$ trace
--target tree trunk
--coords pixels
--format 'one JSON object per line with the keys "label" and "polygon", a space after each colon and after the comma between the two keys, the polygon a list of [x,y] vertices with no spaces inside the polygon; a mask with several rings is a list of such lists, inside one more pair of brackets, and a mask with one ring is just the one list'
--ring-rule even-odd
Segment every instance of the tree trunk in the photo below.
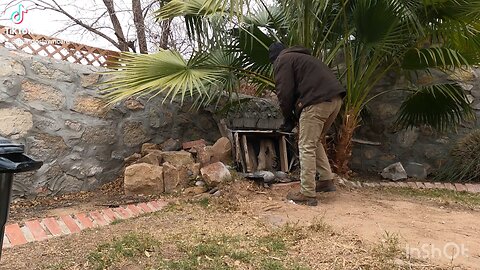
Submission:
{"label": "tree trunk", "polygon": [[350,172],[348,164],[352,155],[352,143],[353,135],[355,131],[358,126],[358,118],[354,114],[346,113],[344,116],[342,124],[338,136],[338,142],[336,146],[335,151],[334,167],[336,168],[336,172],[340,175],[347,176]]}
{"label": "tree trunk", "polygon": [[168,49],[169,45],[168,47],[169,38],[171,33],[171,24],[172,20],[171,19],[167,19],[169,20],[162,21],[161,25],[162,31],[160,41],[160,45],[159,43],[160,48],[164,49]]}
{"label": "tree trunk", "polygon": [[145,30],[145,25],[144,18],[142,14],[141,0],[132,0],[132,8],[137,37],[140,53],[144,54],[148,53],[148,49]]}
{"label": "tree trunk", "polygon": [[117,17],[114,5],[113,0],[103,0],[104,3],[106,7],[113,26],[116,35],[118,40],[119,46],[121,51],[129,51],[129,45],[125,38],[122,27]]}

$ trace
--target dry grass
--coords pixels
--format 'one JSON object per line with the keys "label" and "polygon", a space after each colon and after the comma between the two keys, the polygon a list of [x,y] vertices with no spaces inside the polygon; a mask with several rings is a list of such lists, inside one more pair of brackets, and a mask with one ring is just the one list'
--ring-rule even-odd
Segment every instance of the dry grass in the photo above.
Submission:
{"label": "dry grass", "polygon": [[[255,269],[278,270],[295,269],[299,270],[314,269],[440,269],[413,261],[408,261],[403,254],[397,237],[388,234],[378,245],[370,245],[353,236],[337,232],[322,220],[316,220],[309,224],[288,224],[278,227],[273,227],[257,217],[252,208],[227,196],[223,198],[203,199],[177,203],[170,206],[163,212],[128,221],[112,226],[117,235],[110,239],[101,232],[90,231],[86,234],[102,235],[94,245],[88,244],[80,254],[64,254],[63,261],[52,264],[42,264],[41,269],[57,270],[68,269],[181,269]],[[92,236],[87,235],[86,242]]]}

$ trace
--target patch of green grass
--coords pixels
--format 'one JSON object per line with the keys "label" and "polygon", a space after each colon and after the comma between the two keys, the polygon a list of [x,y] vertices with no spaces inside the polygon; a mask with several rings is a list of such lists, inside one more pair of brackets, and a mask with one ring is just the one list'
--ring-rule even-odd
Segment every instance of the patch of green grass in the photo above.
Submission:
{"label": "patch of green grass", "polygon": [[480,206],[480,195],[466,192],[458,192],[450,190],[440,189],[423,189],[401,188],[392,188],[384,188],[385,191],[392,194],[415,198],[434,199],[449,203],[455,203],[466,206],[470,207],[475,206]]}
{"label": "patch of green grass", "polygon": [[93,265],[94,269],[101,270],[105,269],[111,266],[116,262],[125,259],[134,259],[139,256],[143,256],[144,252],[153,250],[158,244],[156,240],[149,236],[135,234],[134,233],[125,235],[121,238],[115,239],[111,242],[99,245],[97,249],[89,254],[88,261]]}
{"label": "patch of green grass", "polygon": [[283,263],[277,260],[271,259],[266,259],[262,261],[261,265],[261,269],[264,270],[284,270],[288,269],[283,265]]}
{"label": "patch of green grass", "polygon": [[210,201],[209,198],[203,198],[197,201],[197,202],[201,207],[206,208],[210,205]]}
{"label": "patch of green grass", "polygon": [[120,219],[116,219],[109,224],[111,225],[116,225],[124,222],[125,220]]}
{"label": "patch of green grass", "polygon": [[259,239],[259,244],[264,247],[268,249],[269,252],[278,253],[283,253],[287,250],[287,246],[284,240],[280,236],[274,235],[269,235]]}

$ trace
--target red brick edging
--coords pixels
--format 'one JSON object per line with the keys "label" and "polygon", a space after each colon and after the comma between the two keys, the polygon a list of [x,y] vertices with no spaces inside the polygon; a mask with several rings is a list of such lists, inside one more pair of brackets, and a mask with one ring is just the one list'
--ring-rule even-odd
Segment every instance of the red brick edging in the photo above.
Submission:
{"label": "red brick edging", "polygon": [[436,183],[428,182],[361,182],[359,181],[355,182],[349,181],[351,186],[364,187],[398,187],[418,189],[445,189],[459,192],[480,193],[480,184],[474,184],[466,183],[468,184],[454,183],[446,183],[434,182]]}
{"label": "red brick edging", "polygon": [[160,200],[144,203],[126,205],[115,208],[108,208],[101,210],[96,210],[86,213],[79,213],[57,217],[50,217],[36,220],[32,220],[21,223],[10,224],[6,226],[5,231],[3,248],[9,248],[15,246],[22,245],[30,242],[41,241],[55,237],[77,233],[85,229],[99,227],[108,225],[117,220],[123,220],[138,216],[142,214],[150,213],[160,211],[168,204],[163,201]]}

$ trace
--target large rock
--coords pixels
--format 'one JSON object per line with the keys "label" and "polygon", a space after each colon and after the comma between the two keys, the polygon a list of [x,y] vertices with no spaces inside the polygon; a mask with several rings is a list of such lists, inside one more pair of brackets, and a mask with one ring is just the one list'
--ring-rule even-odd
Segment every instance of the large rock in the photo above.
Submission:
{"label": "large rock", "polygon": [[195,147],[194,149],[196,153],[197,162],[199,162],[200,163],[202,167],[206,166],[212,163],[212,161],[214,154],[212,148],[212,146],[202,146],[204,147],[198,146],[200,147]]}
{"label": "large rock", "polygon": [[160,145],[160,149],[164,151],[176,151],[181,150],[181,144],[179,140],[177,139],[169,138],[169,139],[165,141]]}
{"label": "large rock", "polygon": [[76,112],[91,116],[100,117],[104,117],[108,111],[108,109],[107,105],[104,100],[98,98],[87,96],[79,96],[74,102],[73,108],[72,110]]}
{"label": "large rock", "polygon": [[12,60],[1,57],[0,60],[1,63],[0,68],[0,77],[8,77],[18,75],[22,76],[26,75],[24,66],[20,63],[14,60]]}
{"label": "large rock", "polygon": [[194,164],[195,163],[191,153],[184,151],[166,151],[168,152],[163,152],[163,161],[171,164],[175,164],[175,166],[186,165]]}
{"label": "large rock", "polygon": [[410,162],[406,165],[405,170],[406,172],[409,177],[411,177],[422,180],[423,179],[425,179],[428,175],[427,168],[422,164],[420,163]]}
{"label": "large rock", "polygon": [[400,162],[397,162],[383,169],[381,173],[382,177],[395,181],[396,181],[409,178],[403,166]]}
{"label": "large rock", "polygon": [[45,79],[50,79],[60,81],[69,82],[73,82],[73,74],[68,74],[61,70],[54,68],[51,64],[45,65],[43,62],[33,61],[30,67],[33,71],[35,73],[41,77]]}
{"label": "large rock", "polygon": [[201,172],[202,177],[207,184],[211,186],[215,186],[222,182],[229,181],[232,179],[230,172],[225,165],[221,162],[217,162],[204,167],[200,170]]}
{"label": "large rock", "polygon": [[419,136],[418,128],[409,128],[411,129],[404,130],[400,132],[398,136],[397,141],[401,147],[406,148],[412,147],[414,143],[415,143]]}
{"label": "large rock", "polygon": [[[22,100],[31,106],[39,110],[44,110],[43,106],[52,109],[59,109],[64,107],[66,99],[62,92],[58,90],[53,87],[46,85],[29,81],[22,82],[22,90],[20,96]],[[35,104],[40,103],[41,105]]]}
{"label": "large rock", "polygon": [[159,166],[162,160],[162,157],[154,153],[151,153],[146,155],[137,161],[136,163],[145,163]]}
{"label": "large rock", "polygon": [[216,141],[216,142],[211,148],[211,149],[213,156],[211,161],[214,162],[232,163],[232,148],[231,143],[229,139],[225,137],[223,137]]}
{"label": "large rock", "polygon": [[19,108],[8,108],[4,109],[0,109],[0,135],[10,137],[12,136],[21,137],[25,136],[29,130],[33,128],[33,117],[31,113]]}
{"label": "large rock", "polygon": [[189,181],[189,175],[187,167],[183,165],[176,166],[166,161],[163,165],[164,178],[165,192],[170,193],[177,191],[179,191],[187,186]]}
{"label": "large rock", "polygon": [[133,122],[129,121],[124,124],[123,129],[123,140],[125,145],[129,147],[133,147],[141,144],[149,140],[149,138],[141,122]]}
{"label": "large rock", "polygon": [[106,144],[114,144],[116,141],[116,137],[115,130],[110,126],[93,126],[85,128],[85,131],[82,136],[82,141],[86,142],[90,144],[97,144],[101,145]]}
{"label": "large rock", "polygon": [[163,167],[149,164],[142,163],[140,164],[135,164],[130,166],[125,169],[124,180],[124,187],[126,195],[145,194],[143,195],[159,194],[164,192]]}
{"label": "large rock", "polygon": [[85,88],[91,88],[89,87],[96,85],[98,82],[101,74],[95,73],[91,74],[82,74],[81,78],[81,86]]}
{"label": "large rock", "polygon": [[142,155],[146,155],[148,154],[147,151],[151,149],[158,150],[159,150],[158,145],[153,143],[144,143],[141,148],[141,153]]}
{"label": "large rock", "polygon": [[185,142],[182,144],[182,148],[185,150],[188,150],[197,147],[205,147],[206,145],[206,141],[203,139],[198,140]]}

